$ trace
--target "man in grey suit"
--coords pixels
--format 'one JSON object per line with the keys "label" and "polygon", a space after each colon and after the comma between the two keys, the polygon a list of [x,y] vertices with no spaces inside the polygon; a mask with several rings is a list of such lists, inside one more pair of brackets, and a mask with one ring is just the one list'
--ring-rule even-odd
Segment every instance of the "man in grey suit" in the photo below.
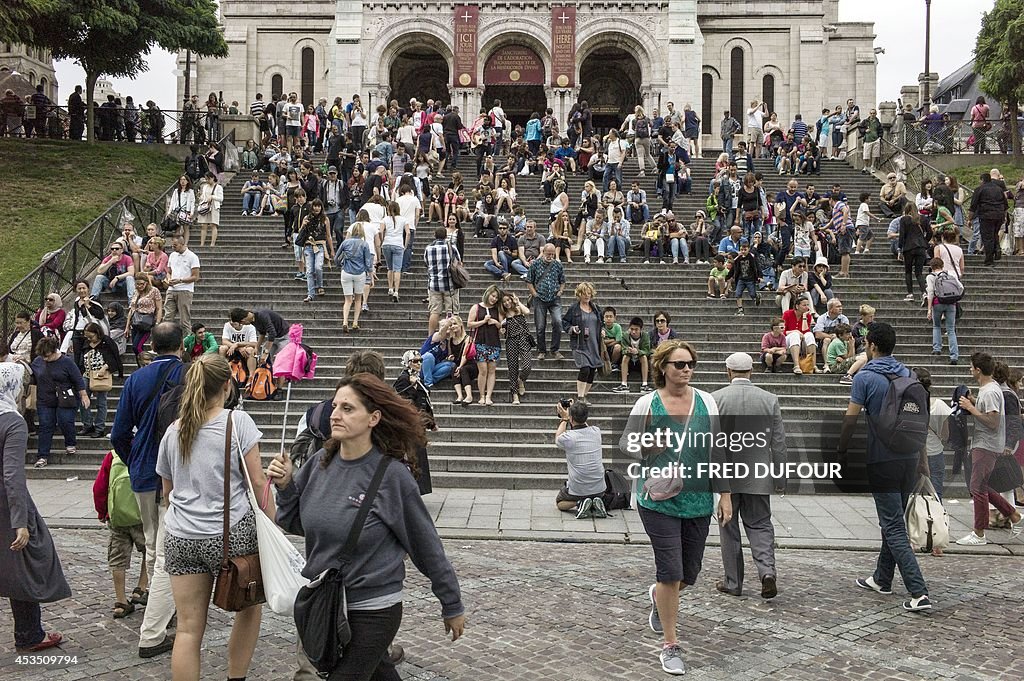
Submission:
{"label": "man in grey suit", "polygon": [[[720,592],[736,596],[742,595],[744,565],[739,526],[742,520],[761,583],[761,597],[767,599],[774,598],[777,593],[774,546],[774,533],[771,516],[770,498],[774,478],[763,475],[765,467],[786,464],[786,450],[784,425],[777,396],[751,384],[752,358],[747,353],[735,353],[727,357],[726,364],[730,385],[712,393],[720,414],[723,433],[763,433],[763,446],[756,445],[737,452],[729,451],[728,460],[749,466],[749,475],[732,479],[731,484],[734,514],[732,522],[721,526],[721,548],[725,577],[715,585]],[[775,481],[775,489],[782,492],[782,477]],[[761,469],[760,476],[755,475],[756,466]]]}

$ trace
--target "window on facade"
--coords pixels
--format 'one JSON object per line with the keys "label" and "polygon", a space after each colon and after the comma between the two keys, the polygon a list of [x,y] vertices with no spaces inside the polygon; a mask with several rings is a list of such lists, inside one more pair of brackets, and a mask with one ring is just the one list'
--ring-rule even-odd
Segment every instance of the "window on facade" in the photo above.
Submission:
{"label": "window on facade", "polygon": [[301,54],[301,102],[307,105],[314,102],[314,52],[312,48],[307,47],[302,49]]}
{"label": "window on facade", "polygon": [[775,95],[775,80],[773,75],[765,75],[762,80],[762,99],[765,103],[769,112],[775,112],[775,103],[774,99]]}
{"label": "window on facade", "polygon": [[34,72],[30,72],[28,76],[28,79],[30,84],[35,85],[36,78],[36,74]]}
{"label": "window on facade", "polygon": [[271,82],[271,90],[272,96],[279,96],[283,94],[283,77],[279,74],[273,74]]}
{"label": "window on facade", "polygon": [[734,47],[731,53],[730,74],[730,108],[732,115],[743,115],[746,109],[744,98],[744,89],[743,85],[744,73],[744,54],[743,49],[739,47]]}
{"label": "window on facade", "polygon": [[713,97],[714,79],[712,74],[706,73],[702,75],[702,96],[701,119],[702,134],[710,134],[712,130],[711,125],[713,114]]}

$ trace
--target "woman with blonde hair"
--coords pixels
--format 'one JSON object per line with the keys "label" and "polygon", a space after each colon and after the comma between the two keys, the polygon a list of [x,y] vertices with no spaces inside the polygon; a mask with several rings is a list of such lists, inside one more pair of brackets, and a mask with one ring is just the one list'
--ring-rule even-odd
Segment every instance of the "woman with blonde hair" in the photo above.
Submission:
{"label": "woman with blonde hair", "polygon": [[348,236],[338,248],[338,256],[341,260],[341,281],[344,295],[342,331],[347,333],[349,329],[348,323],[350,310],[354,299],[353,330],[358,330],[363,295],[367,279],[372,277],[374,265],[374,255],[366,240],[363,222],[357,222],[352,225]]}
{"label": "woman with blonde hair", "polygon": [[554,244],[556,248],[556,260],[561,258],[564,255],[568,264],[573,262],[571,254],[573,237],[571,224],[567,211],[561,211],[555,218],[551,226],[551,239],[550,243]]}
{"label": "woman with blonde hair", "polygon": [[[223,408],[233,386],[229,362],[218,354],[208,353],[197,358],[187,371],[177,420],[169,427],[160,444],[156,469],[162,480],[162,491],[168,507],[165,516],[165,568],[169,576],[179,621],[171,661],[171,673],[173,681],[197,681],[200,677],[200,654],[215,577],[220,569],[225,504],[229,520],[229,556],[249,555],[257,552],[255,509],[251,508],[247,494],[247,475],[257,498],[262,499],[268,483],[262,468],[259,445],[262,434],[248,414]],[[227,678],[245,679],[260,631],[261,606],[255,605],[236,613],[228,646]],[[272,519],[275,515],[274,501],[270,498],[262,512]],[[225,469],[225,448],[230,446],[229,469]],[[229,498],[225,498],[225,477],[229,488]]]}
{"label": "woman with blonde hair", "polygon": [[478,405],[493,406],[492,398],[496,380],[496,365],[501,353],[501,333],[503,329],[499,306],[501,292],[496,285],[491,285],[484,292],[479,303],[473,305],[469,312],[467,325],[473,332],[477,365],[479,372],[477,380],[480,394]]}
{"label": "woman with blonde hair", "polygon": [[584,402],[593,385],[597,370],[603,366],[601,355],[601,328],[603,324],[603,309],[594,302],[596,291],[594,285],[588,282],[578,284],[575,290],[576,301],[565,313],[562,319],[562,328],[569,336],[573,359],[579,371],[576,381],[576,399]]}

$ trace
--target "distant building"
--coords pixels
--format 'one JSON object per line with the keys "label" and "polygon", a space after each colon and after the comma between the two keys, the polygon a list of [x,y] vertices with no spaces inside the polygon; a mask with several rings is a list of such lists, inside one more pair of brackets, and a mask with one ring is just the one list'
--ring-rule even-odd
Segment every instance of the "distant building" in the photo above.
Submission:
{"label": "distant building", "polygon": [[44,92],[52,101],[58,101],[58,83],[56,79],[54,63],[51,56],[45,48],[33,48],[18,44],[0,42],[0,76],[6,76],[12,73],[19,75],[32,86],[33,90],[36,85],[40,84],[44,85]]}
{"label": "distant building", "polygon": [[979,96],[984,96],[990,108],[989,119],[1000,119],[1002,111],[1000,102],[995,98],[982,91],[980,87],[981,77],[975,70],[975,60],[973,59],[939,81],[932,98],[933,102],[938,105],[943,113],[948,113],[953,120],[961,120],[969,117],[969,112]]}
{"label": "distant building", "polygon": [[118,92],[113,89],[113,85],[110,80],[101,77],[97,79],[94,89],[94,101],[98,104],[106,103],[108,95],[112,95],[116,98],[120,98],[121,96]]}

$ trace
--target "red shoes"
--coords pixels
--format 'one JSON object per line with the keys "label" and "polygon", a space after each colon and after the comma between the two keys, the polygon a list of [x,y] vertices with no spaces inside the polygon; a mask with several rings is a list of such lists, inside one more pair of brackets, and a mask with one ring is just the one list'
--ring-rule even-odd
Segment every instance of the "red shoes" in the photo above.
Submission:
{"label": "red shoes", "polygon": [[26,653],[37,652],[58,646],[63,642],[63,637],[60,633],[52,632],[45,635],[44,639],[38,643],[31,646],[17,648],[17,652],[22,653]]}

